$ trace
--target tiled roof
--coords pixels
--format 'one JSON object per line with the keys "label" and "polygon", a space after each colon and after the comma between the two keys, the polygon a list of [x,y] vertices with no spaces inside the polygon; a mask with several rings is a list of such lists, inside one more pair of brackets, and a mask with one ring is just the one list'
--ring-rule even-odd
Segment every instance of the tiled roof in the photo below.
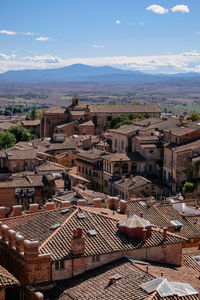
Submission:
{"label": "tiled roof", "polygon": [[174,148],[175,152],[180,152],[190,150],[195,150],[195,149],[200,147],[200,140],[197,140],[197,141],[186,144],[181,146],[175,147]]}
{"label": "tiled roof", "polygon": [[159,108],[156,105],[152,104],[137,105],[129,104],[119,104],[113,105],[105,104],[101,104],[99,105],[89,105],[90,111],[92,113],[119,113],[117,114],[124,113],[141,113],[160,112]]}
{"label": "tiled roof", "polygon": [[109,132],[111,132],[112,134],[112,132],[120,134],[128,135],[133,133],[137,131],[137,130],[141,128],[134,125],[124,125],[122,126],[117,129],[110,129]]}
{"label": "tiled roof", "polygon": [[[175,220],[177,220],[182,223],[181,229],[177,233],[182,236],[188,238],[200,237],[200,228],[199,224],[200,220],[200,217],[196,216],[189,216],[182,214],[180,214],[178,210],[171,205],[157,205],[156,207],[157,211],[158,211],[163,215],[170,221]],[[196,222],[196,218],[198,218],[199,219],[197,224],[195,224]]]}
{"label": "tiled roof", "polygon": [[[60,300],[77,299],[82,300],[89,299],[94,300],[99,299],[106,300],[110,299],[115,300],[120,300],[139,299],[137,300],[147,299],[148,294],[139,287],[142,283],[155,279],[154,277],[146,273],[135,266],[131,264],[131,262],[124,258],[116,261],[105,265],[94,270],[90,270],[80,277],[75,278],[68,280],[59,283],[54,291],[55,292],[50,294],[56,298],[54,299]],[[114,284],[109,285],[110,278],[116,274],[120,274],[121,278]]]}
{"label": "tiled roof", "polygon": [[40,125],[41,121],[40,119],[35,119],[37,120],[26,120],[22,121],[22,125],[27,126],[36,126]]}
{"label": "tiled roof", "polygon": [[19,284],[18,280],[4,268],[1,265],[0,267],[0,287],[7,287],[18,286]]}
{"label": "tiled roof", "polygon": [[[200,273],[196,271],[189,266],[189,262],[187,266],[184,265],[180,267],[176,267],[164,264],[161,264],[153,262],[149,262],[148,270],[150,274],[151,274],[156,277],[160,277],[161,276],[161,272],[163,272],[163,277],[167,278],[169,281],[176,282],[180,282],[189,284],[195,289],[199,292],[200,292],[200,287],[199,280],[196,276],[200,276]],[[145,266],[141,264],[136,264],[140,269],[145,270],[146,266]],[[185,299],[200,299],[200,295],[197,295],[197,298],[191,298],[196,296],[193,296],[195,295],[189,297],[192,297],[190,298],[182,298]],[[152,298],[155,299],[165,299],[167,298],[163,298],[156,296],[158,297]],[[166,299],[183,299],[178,297],[174,298],[170,298],[170,297]],[[184,254],[183,256],[183,262],[184,260]]]}
{"label": "tiled roof", "polygon": [[41,165],[36,168],[37,170],[37,171],[41,172],[54,171],[62,171],[66,169],[65,167],[56,163],[50,162],[46,162],[46,163]]}
{"label": "tiled roof", "polygon": [[17,217],[12,217],[3,220],[3,223],[7,225],[12,229],[18,232],[28,239],[33,239],[38,240],[40,244],[44,242],[52,233],[53,231],[50,229],[53,225],[58,223],[63,224],[64,221],[72,214],[75,209],[71,207],[70,211],[65,214],[62,214],[60,209],[49,211],[44,211],[33,214],[24,215]]}
{"label": "tiled roof", "polygon": [[155,136],[136,136],[135,138],[141,142],[142,144],[142,142],[146,142],[150,141],[151,143],[154,142],[158,142],[159,141],[159,137]]}
{"label": "tiled roof", "polygon": [[[82,227],[85,238],[86,239],[84,256],[89,256],[97,254],[110,253],[122,251],[138,249],[139,248],[157,246],[161,244],[163,237],[163,233],[158,229],[153,229],[151,237],[148,238],[145,244],[141,241],[137,240],[131,240],[126,236],[122,233],[118,232],[115,221],[106,216],[101,215],[78,208],[69,218],[55,233],[40,246],[40,253],[51,253],[52,260],[58,260],[64,258],[66,259],[72,257],[71,248],[71,239],[73,235],[73,231],[75,228]],[[172,234],[168,234],[166,242],[163,242],[165,244],[169,244],[173,243],[182,242],[182,239],[176,235]],[[88,230],[96,229],[97,235],[93,236],[88,236]],[[84,219],[78,219],[77,214],[81,212],[84,213],[85,217]]]}
{"label": "tiled roof", "polygon": [[108,154],[103,151],[97,149],[94,149],[86,151],[82,151],[78,154],[78,158],[84,159],[95,160],[103,158],[102,159],[106,156],[108,156],[106,155]]}
{"label": "tiled roof", "polygon": [[132,156],[126,153],[114,153],[112,154],[107,155],[103,158],[106,160],[111,161],[130,161],[132,160]]}
{"label": "tiled roof", "polygon": [[14,180],[0,181],[0,188],[6,188],[6,187],[10,188],[17,187],[21,188],[26,187],[30,187],[28,188],[35,187],[44,186],[43,181],[43,175],[33,175],[35,176],[30,176],[14,178],[12,179]]}
{"label": "tiled roof", "polygon": [[94,124],[92,120],[79,124],[79,126],[94,126]]}
{"label": "tiled roof", "polygon": [[64,114],[65,113],[65,109],[64,109],[60,107],[53,106],[51,107],[46,110],[45,110],[44,114],[50,114],[59,113],[63,113]]}
{"label": "tiled roof", "polygon": [[85,111],[80,111],[76,110],[78,111],[74,110],[69,112],[71,113],[70,114],[73,116],[84,116],[85,115]]}
{"label": "tiled roof", "polygon": [[171,133],[172,135],[181,136],[188,134],[189,134],[196,131],[200,129],[200,126],[199,128],[185,127],[176,127],[174,128],[163,130],[167,132],[171,131]]}
{"label": "tiled roof", "polygon": [[15,148],[11,149],[3,150],[5,154],[6,155],[8,160],[28,160],[37,159],[36,152],[35,150],[29,150],[29,151],[22,149],[16,149]]}
{"label": "tiled roof", "polygon": [[1,123],[0,124],[0,129],[4,130],[8,130],[10,127],[15,126],[15,124],[8,122],[3,122]]}
{"label": "tiled roof", "polygon": [[114,184],[117,188],[118,187],[125,189],[132,190],[132,189],[136,189],[152,182],[147,179],[141,176],[136,176],[132,178],[125,178],[125,180],[124,181],[120,179],[120,180],[114,182]]}
{"label": "tiled roof", "polygon": [[[2,220],[8,226],[21,234],[27,239],[31,239],[38,240],[40,244],[39,250],[40,254],[46,253],[50,253],[53,260],[67,259],[72,257],[71,248],[71,241],[73,234],[75,228],[82,228],[85,238],[85,251],[84,256],[89,256],[97,254],[111,253],[116,252],[136,249],[146,247],[159,246],[161,243],[166,244],[170,244],[182,242],[184,240],[177,235],[170,233],[167,234],[167,240],[163,243],[163,231],[157,228],[152,229],[152,235],[147,239],[145,245],[141,240],[130,239],[122,233],[118,232],[117,226],[117,222],[115,219],[95,211],[88,211],[88,209],[72,207],[66,214],[63,214],[61,209],[50,211],[45,211],[33,214],[25,215]],[[88,231],[93,229],[97,232],[96,236],[92,236],[88,235]],[[61,226],[54,231],[51,230],[51,226],[56,224],[59,223]],[[83,213],[85,217],[84,219],[78,219],[78,213]]]}
{"label": "tiled roof", "polygon": [[141,199],[141,203],[140,201],[132,201],[127,203],[127,208],[129,211],[130,215],[134,215],[135,214],[140,215],[140,213],[142,213],[144,218],[151,222],[151,224],[161,227],[168,227],[172,225],[165,215],[160,212],[155,205],[148,205],[143,201]]}
{"label": "tiled roof", "polygon": [[[105,300],[109,299],[116,300],[127,300],[131,299],[140,300],[176,300],[180,299],[185,300],[195,300],[200,299],[200,295],[196,295],[177,297],[179,296],[160,297],[157,291],[148,294],[139,286],[156,278],[155,277],[154,273],[155,271],[154,265],[149,264],[149,273],[146,273],[146,265],[141,265],[130,262],[127,258],[122,258],[93,270],[87,271],[84,275],[59,282],[53,290],[45,293],[45,297],[58,300],[83,300],[88,299],[95,300],[100,299]],[[176,269],[166,265],[162,265],[164,269],[168,268],[168,271],[174,273],[172,277],[174,281],[180,281],[176,275],[180,275],[182,272],[176,272]],[[109,284],[110,279],[115,275],[119,275],[121,277],[113,284]],[[191,277],[189,280],[189,273],[187,277],[192,287]],[[156,276],[160,278],[160,274],[156,272]],[[161,266],[159,271],[161,273]],[[197,280],[194,285],[196,286]]]}
{"label": "tiled roof", "polygon": [[[200,263],[194,260],[194,257],[199,256],[200,258],[200,250],[196,248],[187,248],[183,250],[182,262],[184,267],[194,269],[198,276],[199,275],[200,277]],[[200,291],[200,286],[199,289]]]}

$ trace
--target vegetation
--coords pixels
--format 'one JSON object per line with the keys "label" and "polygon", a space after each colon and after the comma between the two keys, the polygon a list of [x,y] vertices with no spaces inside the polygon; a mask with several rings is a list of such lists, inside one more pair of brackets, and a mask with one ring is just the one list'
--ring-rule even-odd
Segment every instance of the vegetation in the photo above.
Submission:
{"label": "vegetation", "polygon": [[12,134],[14,137],[17,143],[18,142],[23,141],[27,141],[31,140],[34,136],[31,134],[29,130],[24,128],[20,125],[16,125],[18,126],[14,126],[9,129],[8,132]]}
{"label": "vegetation", "polygon": [[111,121],[107,121],[106,125],[104,126],[104,130],[112,129],[116,129],[123,125],[130,125],[132,124],[132,120],[137,119],[143,120],[146,119],[146,118],[138,114],[132,114],[124,115],[126,114],[121,114],[114,117],[113,117]]}
{"label": "vegetation", "polygon": [[191,122],[194,122],[200,119],[200,114],[197,113],[197,112],[193,112],[189,114],[189,119],[193,121]]}
{"label": "vegetation", "polygon": [[185,182],[185,183],[183,187],[183,191],[187,193],[192,193],[194,190],[194,183],[190,182]]}
{"label": "vegetation", "polygon": [[14,135],[11,133],[7,131],[5,132],[0,132],[0,149],[3,149],[11,147],[16,143],[16,139]]}

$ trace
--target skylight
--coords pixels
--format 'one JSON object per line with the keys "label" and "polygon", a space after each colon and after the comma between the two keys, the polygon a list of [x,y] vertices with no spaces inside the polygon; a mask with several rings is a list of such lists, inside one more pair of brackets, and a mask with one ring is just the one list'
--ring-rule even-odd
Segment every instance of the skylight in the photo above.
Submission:
{"label": "skylight", "polygon": [[196,256],[192,258],[196,261],[194,262],[198,263],[200,266],[200,256]]}
{"label": "skylight", "polygon": [[61,210],[61,214],[65,214],[65,213],[69,212],[70,209],[68,208]]}
{"label": "skylight", "polygon": [[160,297],[164,297],[175,296],[175,295],[180,297],[184,296],[195,295],[199,294],[193,287],[188,284],[186,284],[178,282],[169,282],[166,278],[160,277],[161,278],[157,278],[150,281],[142,284],[140,287],[148,293],[148,294],[153,292],[156,291],[157,291],[160,296]]}
{"label": "skylight", "polygon": [[52,230],[54,230],[60,227],[62,225],[59,223],[57,223],[53,225],[49,228]]}
{"label": "skylight", "polygon": [[98,234],[97,233],[96,230],[89,230],[88,233],[90,236],[94,236]]}
{"label": "skylight", "polygon": [[82,213],[78,213],[77,215],[78,219],[84,219],[85,217],[86,216]]}

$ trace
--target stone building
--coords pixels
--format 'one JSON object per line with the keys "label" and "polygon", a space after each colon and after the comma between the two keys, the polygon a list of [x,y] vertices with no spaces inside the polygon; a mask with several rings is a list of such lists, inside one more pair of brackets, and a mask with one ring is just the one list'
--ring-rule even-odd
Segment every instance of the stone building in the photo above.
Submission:
{"label": "stone building", "polygon": [[54,132],[61,131],[67,134],[67,136],[74,134],[90,134],[94,131],[95,134],[100,134],[103,132],[103,128],[107,121],[111,121],[114,116],[121,114],[125,114],[136,113],[142,115],[146,117],[160,117],[160,111],[157,106],[152,104],[136,105],[129,104],[125,105],[118,104],[114,105],[106,105],[102,104],[98,105],[89,104],[89,105],[80,103],[78,98],[74,97],[70,106],[65,109],[60,108],[52,107],[45,111],[41,123],[41,137],[52,137]]}
{"label": "stone building", "polygon": [[163,181],[171,187],[173,193],[178,192],[181,188],[181,184],[186,181],[193,180],[199,180],[200,150],[200,142],[198,139],[197,141],[183,145],[177,146],[172,143],[169,144],[164,147],[164,156],[163,177]]}
{"label": "stone building", "polygon": [[76,163],[77,167],[77,174],[91,181],[93,190],[102,192],[103,190],[103,160],[105,156],[107,156],[108,153],[96,149],[92,149],[94,150],[82,151],[77,155]]}
{"label": "stone building", "polygon": [[21,124],[22,124],[23,127],[27,129],[33,134],[37,137],[40,138],[40,122],[42,122],[38,119],[34,120],[23,120]]}
{"label": "stone building", "polygon": [[128,200],[129,199],[132,197],[146,197],[151,195],[151,181],[141,176],[135,176],[131,175],[128,179],[124,176],[122,176],[120,180],[114,182],[113,185],[114,188],[113,195],[119,195],[124,199]]}

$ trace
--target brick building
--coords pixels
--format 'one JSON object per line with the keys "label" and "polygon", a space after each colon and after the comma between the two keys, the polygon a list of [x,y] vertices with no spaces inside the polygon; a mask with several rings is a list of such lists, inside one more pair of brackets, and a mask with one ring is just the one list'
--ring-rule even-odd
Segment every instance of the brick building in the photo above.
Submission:
{"label": "brick building", "polygon": [[113,116],[121,114],[125,114],[136,113],[142,115],[146,117],[160,117],[160,111],[157,106],[152,104],[136,105],[129,104],[125,105],[96,105],[90,104],[88,105],[79,103],[79,98],[74,97],[70,106],[65,109],[58,108],[52,107],[45,111],[41,123],[41,137],[51,137],[56,130],[61,130],[67,134],[78,134],[78,132],[84,134],[90,134],[94,130],[95,134],[99,134],[103,132],[103,128],[107,121],[111,121]]}

